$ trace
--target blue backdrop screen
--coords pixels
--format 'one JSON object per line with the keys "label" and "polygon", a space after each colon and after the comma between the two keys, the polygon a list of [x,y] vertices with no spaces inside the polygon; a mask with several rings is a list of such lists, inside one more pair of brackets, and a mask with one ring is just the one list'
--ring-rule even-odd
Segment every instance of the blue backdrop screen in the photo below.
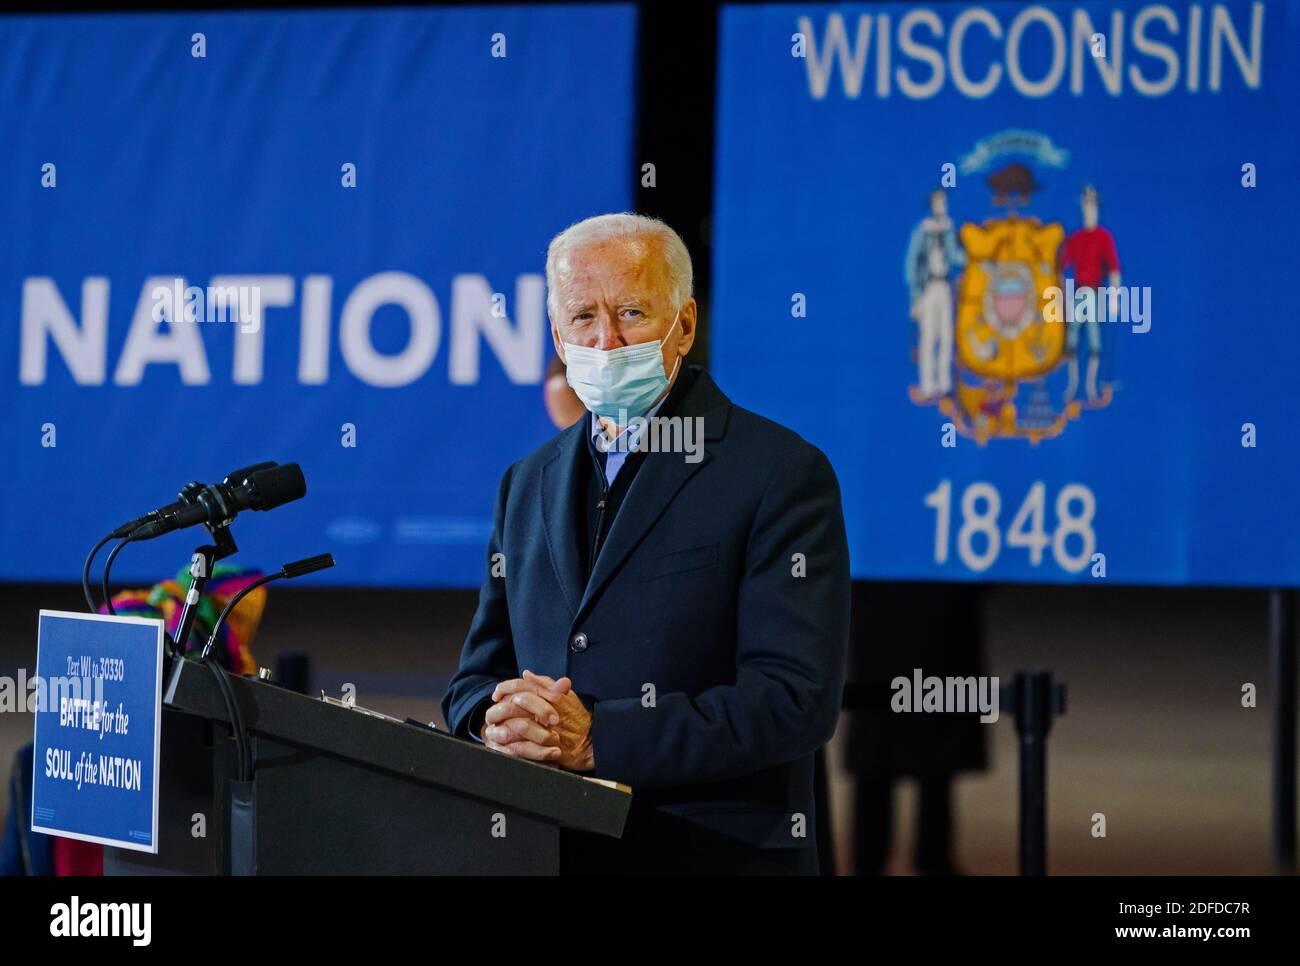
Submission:
{"label": "blue backdrop screen", "polygon": [[[265,567],[331,548],[340,565],[316,579],[347,584],[474,585],[480,580],[496,485],[504,468],[554,432],[542,407],[541,381],[552,350],[544,306],[543,262],[547,239],[576,219],[630,203],[635,10],[608,6],[8,18],[0,35],[0,124],[9,142],[0,159],[0,443],[6,456],[1,482],[0,579],[76,579],[88,544],[124,520],[171,500],[181,485],[265,459],[301,462],[308,481],[308,498],[271,514],[241,517],[234,528],[244,562]],[[157,580],[184,565],[198,533],[128,549],[114,571],[125,580]]]}
{"label": "blue backdrop screen", "polygon": [[722,21],[712,353],[715,375],[737,401],[794,428],[829,453],[843,486],[854,573],[859,577],[1287,585],[1300,583],[1293,485],[1300,471],[1294,374],[1300,366],[1293,263],[1300,156],[1293,118],[1300,88],[1300,4],[1233,1],[1213,4],[1075,3],[729,7]]}

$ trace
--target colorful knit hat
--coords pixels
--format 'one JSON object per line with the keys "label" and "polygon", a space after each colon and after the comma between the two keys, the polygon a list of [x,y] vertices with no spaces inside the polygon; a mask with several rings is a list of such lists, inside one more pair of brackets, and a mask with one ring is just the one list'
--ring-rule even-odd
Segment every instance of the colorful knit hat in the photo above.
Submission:
{"label": "colorful knit hat", "polygon": [[[223,624],[211,653],[221,666],[235,674],[254,674],[257,669],[250,647],[265,608],[266,590],[264,586],[252,591],[239,603]],[[197,658],[206,642],[219,615],[231,598],[263,575],[260,571],[218,562],[197,606],[189,640],[185,649],[186,656]],[[173,579],[163,581],[148,589],[129,589],[114,595],[112,599],[116,614],[163,619],[168,633],[175,635],[184,601],[192,579],[186,567]],[[101,604],[100,613],[107,613],[107,607]]]}

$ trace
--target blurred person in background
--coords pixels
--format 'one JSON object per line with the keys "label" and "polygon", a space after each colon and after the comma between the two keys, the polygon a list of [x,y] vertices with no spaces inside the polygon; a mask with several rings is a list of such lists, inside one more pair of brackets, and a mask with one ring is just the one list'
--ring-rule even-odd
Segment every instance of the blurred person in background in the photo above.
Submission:
{"label": "blurred person in background", "polygon": [[564,362],[558,356],[553,358],[548,366],[543,385],[543,400],[549,416],[557,429],[566,429],[586,415],[587,410],[569,383]]}
{"label": "blurred person in background", "polygon": [[983,586],[971,584],[854,581],[849,694],[850,715],[844,764],[855,777],[854,859],[856,875],[881,875],[886,869],[894,828],[894,797],[898,781],[913,778],[917,786],[916,836],[912,858],[915,871],[923,875],[959,875],[954,847],[953,781],[961,772],[982,771],[987,767],[985,731],[978,712],[896,712],[891,709],[892,683],[896,677],[909,678],[918,667],[925,677],[978,677],[984,674]]}

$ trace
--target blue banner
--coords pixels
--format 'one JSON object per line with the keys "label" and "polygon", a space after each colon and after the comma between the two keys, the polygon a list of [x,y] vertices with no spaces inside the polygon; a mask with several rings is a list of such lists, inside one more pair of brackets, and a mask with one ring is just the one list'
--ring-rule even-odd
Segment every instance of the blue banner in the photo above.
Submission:
{"label": "blue banner", "polygon": [[[166,503],[190,480],[215,481],[234,468],[269,459],[301,462],[309,486],[306,500],[234,523],[242,563],[266,568],[328,549],[339,564],[316,579],[341,584],[470,586],[479,583],[497,484],[504,469],[554,432],[543,408],[541,383],[552,350],[544,301],[543,259],[548,238],[582,216],[629,207],[635,171],[631,165],[636,10],[613,5],[368,11],[149,14],[7,18],[0,34],[0,124],[9,142],[0,160],[0,411],[0,444],[7,456],[0,497],[12,511],[0,516],[0,579],[74,580],[89,544],[125,520]],[[113,571],[123,581],[152,583],[185,567],[199,532],[127,548]]]}
{"label": "blue banner", "polygon": [[41,610],[39,620],[31,828],[35,831],[156,854],[158,826],[158,766],[160,733],[163,621],[156,619],[79,614]]}
{"label": "blue banner", "polygon": [[739,403],[791,426],[827,452],[841,477],[855,577],[908,579],[1281,585],[1300,584],[1300,543],[1293,518],[1300,405],[1291,377],[1300,367],[1291,253],[1299,212],[1300,139],[1292,122],[1300,80],[1300,3],[901,4],[728,7],[722,19],[712,353],[715,376]]}

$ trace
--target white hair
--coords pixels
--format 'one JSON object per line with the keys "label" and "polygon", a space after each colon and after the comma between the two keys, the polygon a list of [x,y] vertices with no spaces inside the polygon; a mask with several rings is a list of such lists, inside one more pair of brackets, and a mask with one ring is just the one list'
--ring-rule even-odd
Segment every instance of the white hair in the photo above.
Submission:
{"label": "white hair", "polygon": [[679,235],[662,220],[626,212],[594,216],[577,222],[555,236],[548,246],[546,261],[547,309],[553,320],[559,317],[557,301],[558,279],[562,264],[578,249],[597,243],[615,239],[635,239],[647,236],[657,238],[661,243],[668,274],[674,312],[693,296],[693,268],[688,250]]}

